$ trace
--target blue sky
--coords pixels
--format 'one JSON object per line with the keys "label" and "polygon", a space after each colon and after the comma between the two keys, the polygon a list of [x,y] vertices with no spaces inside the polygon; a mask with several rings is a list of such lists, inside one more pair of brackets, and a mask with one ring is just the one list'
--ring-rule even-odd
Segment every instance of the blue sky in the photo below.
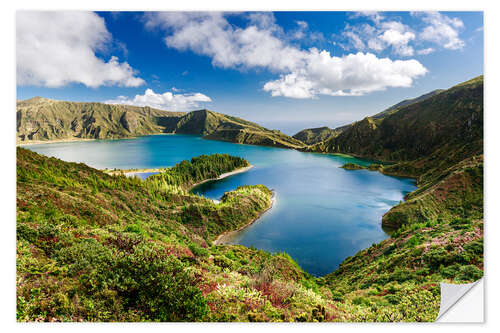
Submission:
{"label": "blue sky", "polygon": [[204,108],[241,117],[292,134],[303,128],[322,126],[336,127],[376,113],[404,99],[418,96],[438,88],[446,88],[483,73],[483,16],[481,12],[413,12],[313,12],[213,13],[67,12],[17,12],[17,99],[25,99],[36,96],[73,101],[91,101],[145,105],[171,110],[188,110]]}

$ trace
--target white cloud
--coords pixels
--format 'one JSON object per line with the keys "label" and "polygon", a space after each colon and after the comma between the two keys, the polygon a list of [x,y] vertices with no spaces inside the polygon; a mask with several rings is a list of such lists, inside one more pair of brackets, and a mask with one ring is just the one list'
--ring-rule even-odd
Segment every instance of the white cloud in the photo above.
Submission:
{"label": "white cloud", "polygon": [[310,98],[320,94],[334,96],[359,96],[371,92],[383,90],[389,87],[411,87],[414,78],[425,74],[427,70],[417,60],[409,60],[405,61],[399,60],[393,61],[387,58],[377,58],[374,54],[361,52],[341,57],[330,56],[330,52],[311,49],[305,67],[286,75],[281,75],[279,79],[268,82],[264,85],[264,90],[270,92],[274,96],[282,96],[296,98]]}
{"label": "white cloud", "polygon": [[373,22],[378,23],[385,18],[383,15],[376,11],[358,11],[360,12],[356,12],[350,16],[352,17],[350,18],[355,18],[363,16],[367,17],[373,21]]}
{"label": "white cloud", "polygon": [[413,16],[421,19],[416,23],[412,24],[412,28],[396,20],[392,20],[376,12],[359,12],[351,16],[353,18],[366,17],[373,22],[361,23],[356,25],[346,24],[342,35],[347,42],[349,47],[356,50],[371,50],[376,52],[380,52],[390,48],[394,54],[401,56],[413,56],[415,53],[415,45],[421,48],[416,54],[421,55],[428,54],[436,50],[422,43],[432,43],[444,48],[454,50],[463,48],[466,43],[459,38],[459,30],[465,27],[463,23],[459,18],[451,18],[438,12],[416,12],[412,13]]}
{"label": "white cloud", "polygon": [[136,87],[144,84],[144,80],[136,76],[137,72],[126,62],[119,62],[118,57],[112,56],[106,61],[96,56],[96,52],[105,50],[112,40],[112,36],[106,28],[104,19],[92,12],[74,11],[69,12],[61,11],[46,12],[40,11],[18,11],[16,18],[16,33],[17,85],[34,85],[50,87],[60,87],[72,83],[80,83],[95,88],[104,85],[116,85],[130,87]]}
{"label": "white cloud", "polygon": [[[282,96],[294,98],[310,98],[320,95],[360,95],[390,87],[410,87],[414,79],[426,73],[425,67],[415,60],[395,61],[385,58],[381,59],[370,53],[360,53],[339,57],[333,56],[328,52],[312,48],[307,51],[288,44],[282,36],[282,29],[274,23],[274,19],[269,14],[251,16],[247,27],[238,27],[231,25],[221,13],[207,13],[166,12],[145,14],[145,25],[150,28],[157,27],[165,31],[165,42],[168,47],[183,51],[189,50],[198,54],[211,57],[213,66],[246,70],[253,68],[263,68],[280,75],[278,79],[265,83],[263,89],[273,96]],[[412,37],[403,33],[400,39],[407,40]]]}
{"label": "white cloud", "polygon": [[342,34],[349,42],[352,48],[359,50],[372,50],[376,52],[380,52],[390,47],[392,52],[401,56],[410,56],[414,55],[414,48],[408,44],[415,39],[415,34],[408,26],[396,21],[381,21],[385,18],[377,13],[376,19],[372,19],[376,25],[363,24],[352,26],[347,24]]}
{"label": "white cloud", "polygon": [[463,28],[464,26],[463,22],[457,18],[451,18],[438,12],[427,12],[423,13],[415,13],[414,15],[422,17],[422,21],[428,24],[420,33],[419,37],[423,40],[433,42],[447,49],[455,50],[457,49],[461,49],[465,46],[465,42],[459,38],[459,29]]}
{"label": "white cloud", "polygon": [[417,50],[417,54],[422,55],[427,55],[435,51],[435,49],[433,48],[427,48],[423,49]]}
{"label": "white cloud", "polygon": [[[365,48],[365,44],[361,37],[361,33],[357,31],[352,30],[350,31],[345,31],[343,34],[349,39],[351,44],[353,45],[355,49],[360,50],[364,50]],[[373,44],[372,44],[368,47],[373,48],[377,48],[381,46]]]}
{"label": "white cloud", "polygon": [[393,47],[395,52],[403,56],[412,56],[414,53],[413,47],[409,46],[408,43],[415,38],[415,34],[408,31],[403,33],[397,30],[390,29],[385,31],[379,38],[385,42]]}
{"label": "white cloud", "polygon": [[[147,89],[143,95],[136,95],[133,99],[125,96],[118,96],[117,99],[104,101],[104,103],[111,104],[122,104],[140,106],[148,106],[159,109],[173,111],[188,111],[199,107],[200,103],[212,101],[210,97],[200,93],[184,94],[175,94],[171,92],[166,92],[162,94],[156,93],[151,89]],[[173,91],[179,91],[176,89],[172,88]]]}

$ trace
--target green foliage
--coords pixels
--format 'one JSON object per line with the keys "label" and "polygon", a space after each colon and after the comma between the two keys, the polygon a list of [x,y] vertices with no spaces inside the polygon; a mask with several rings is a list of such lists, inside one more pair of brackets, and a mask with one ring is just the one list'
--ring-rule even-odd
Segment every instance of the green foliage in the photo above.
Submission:
{"label": "green foliage", "polygon": [[242,158],[231,156],[227,154],[214,154],[212,155],[202,155],[198,157],[194,157],[189,161],[185,160],[168,169],[164,172],[148,177],[147,182],[159,187],[165,184],[172,186],[177,186],[186,188],[190,188],[194,184],[209,179],[215,179],[224,173],[232,171],[236,169],[249,166],[248,161]]}
{"label": "green foliage", "polygon": [[[395,229],[390,238],[346,259],[335,272],[321,278],[310,277],[285,253],[274,254],[241,246],[211,246],[211,241],[222,232],[237,229],[252,221],[270,206],[272,193],[264,185],[244,186],[225,194],[219,204],[187,192],[192,185],[248,165],[248,161],[227,155],[202,156],[185,161],[146,181],[120,176],[110,176],[84,165],[47,158],[23,149],[17,150],[17,320],[22,321],[201,321],[434,321],[439,309],[439,281],[465,283],[475,281],[483,275],[483,223],[482,101],[482,79],[478,79],[384,114],[382,118],[372,117],[342,129],[342,133],[316,145],[318,151],[345,152],[398,163],[381,165],[373,164],[367,168],[388,174],[418,177],[419,189],[407,195],[407,199],[384,216],[384,224]],[[214,139],[288,147],[302,147],[301,143],[277,131],[270,131],[244,120],[203,110],[168,120],[158,115],[153,127],[144,122],[139,108],[137,134],[169,128],[186,132],[193,131]],[[88,126],[84,137],[118,137],[125,132]],[[123,128],[135,128],[135,116],[121,114]],[[28,102],[20,107],[32,110],[22,114],[23,119],[34,119],[33,106]],[[101,105],[89,103],[98,125]],[[40,100],[46,110],[60,108],[60,104]],[[53,138],[51,132],[43,128],[35,139]],[[116,111],[110,106],[107,114],[114,119]],[[76,109],[71,103],[64,107]]]}
{"label": "green foliage", "polygon": [[460,266],[458,274],[457,279],[459,281],[475,281],[479,279],[483,276],[483,271],[479,269],[476,266],[472,265],[468,265],[464,266]]}
{"label": "green foliage", "polygon": [[142,310],[147,319],[155,321],[201,321],[207,312],[206,302],[199,289],[195,285],[195,281],[186,272],[184,266],[180,261],[165,254],[162,248],[149,245],[142,244],[135,247],[134,252],[129,255],[121,255],[117,260],[116,265],[113,269],[112,277],[119,295],[123,295],[125,306]]}
{"label": "green foliage", "polygon": [[300,131],[293,136],[293,138],[297,139],[303,142],[308,145],[310,145],[325,141],[338,135],[342,132],[342,128],[336,129],[331,129],[327,127],[317,128],[307,129]]}
{"label": "green foliage", "polygon": [[[18,320],[25,321],[40,320],[131,321],[190,321],[205,320],[209,310],[200,289],[200,267],[214,269],[218,266],[209,263],[212,253],[207,242],[220,233],[247,223],[270,206],[272,193],[262,185],[238,188],[233,194],[228,193],[219,205],[199,196],[178,193],[156,188],[151,183],[121,176],[111,176],[81,164],[64,162],[54,158],[47,158],[20,147],[17,152],[18,158],[17,232],[18,256]],[[232,168],[247,161],[223,155],[223,157],[194,159],[198,170],[209,173],[207,161],[220,162],[218,167]],[[249,274],[258,273],[261,268],[250,262],[251,258],[229,253],[224,258],[236,269],[247,264]],[[182,211],[181,207],[196,206],[204,221],[201,225],[193,216],[190,220],[202,226],[191,229],[192,225],[185,222],[187,210]],[[233,161],[224,166],[224,161]],[[214,168],[218,172],[227,170]]]}

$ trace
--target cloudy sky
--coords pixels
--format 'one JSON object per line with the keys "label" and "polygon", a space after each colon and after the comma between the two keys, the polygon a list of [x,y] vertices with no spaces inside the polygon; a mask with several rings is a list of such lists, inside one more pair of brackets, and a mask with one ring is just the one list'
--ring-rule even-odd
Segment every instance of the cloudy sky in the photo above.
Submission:
{"label": "cloudy sky", "polygon": [[415,97],[438,88],[446,88],[483,73],[483,15],[479,12],[263,12],[238,13],[156,12],[149,13],[131,12],[33,12],[19,11],[16,17],[17,99],[26,99],[35,96],[74,101],[93,101],[150,106],[166,110],[185,111],[202,108],[242,117],[291,134],[305,127],[324,126],[336,127],[378,112],[404,99]]}

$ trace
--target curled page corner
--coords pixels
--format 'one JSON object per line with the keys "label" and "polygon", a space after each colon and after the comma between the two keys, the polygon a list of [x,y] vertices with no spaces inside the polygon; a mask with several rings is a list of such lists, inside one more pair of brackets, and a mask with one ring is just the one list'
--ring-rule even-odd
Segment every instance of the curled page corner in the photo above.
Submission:
{"label": "curled page corner", "polygon": [[[441,294],[440,310],[436,320],[438,322],[483,322],[483,308],[482,303],[484,298],[483,293],[483,278],[482,278],[474,282],[466,284],[451,284],[440,282]],[[477,284],[481,284],[480,296],[473,299],[471,304],[460,304],[464,301],[472,301],[463,296],[466,296]],[[475,310],[477,316],[470,316],[470,320],[465,317],[455,316],[465,312],[470,314],[471,310]],[[459,304],[461,308],[457,313],[452,316],[448,316]],[[480,309],[476,306],[480,305]],[[477,301],[481,304],[476,304]],[[479,309],[480,313],[477,313]]]}

